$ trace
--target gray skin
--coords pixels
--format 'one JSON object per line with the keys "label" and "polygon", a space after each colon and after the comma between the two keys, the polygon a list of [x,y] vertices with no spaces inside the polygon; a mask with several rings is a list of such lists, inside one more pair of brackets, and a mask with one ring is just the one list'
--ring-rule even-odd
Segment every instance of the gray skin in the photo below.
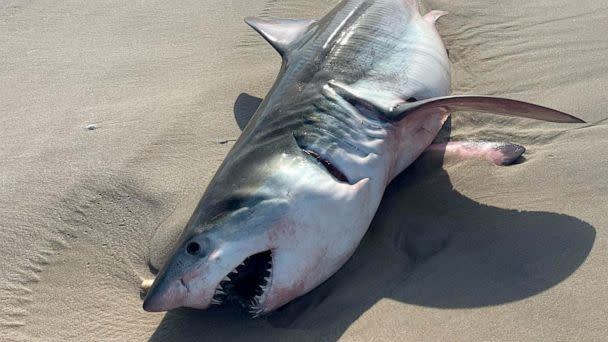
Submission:
{"label": "gray skin", "polygon": [[[450,112],[459,110],[489,112],[560,122],[583,122],[572,116],[543,107],[512,100],[480,96],[450,96],[450,67],[445,49],[434,27],[435,20],[445,13],[435,10],[421,18],[414,2],[403,0],[351,0],[342,2],[319,21],[247,19],[248,23],[273,45],[283,57],[283,62],[276,82],[215,175],[180,237],[172,257],[163,267],[144,301],[146,311],[162,311],[184,306],[204,309],[213,304],[237,302],[256,315],[267,313],[308,292],[336,272],[351,256],[369,226],[387,184],[429,146]],[[246,258],[268,251],[271,259]],[[254,291],[234,291],[235,287],[251,287]]]}

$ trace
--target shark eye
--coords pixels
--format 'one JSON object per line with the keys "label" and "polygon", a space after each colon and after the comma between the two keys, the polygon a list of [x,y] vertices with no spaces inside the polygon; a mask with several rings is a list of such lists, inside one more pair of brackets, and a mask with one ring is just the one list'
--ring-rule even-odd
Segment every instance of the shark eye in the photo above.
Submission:
{"label": "shark eye", "polygon": [[186,248],[186,252],[191,255],[198,255],[200,252],[200,244],[196,242],[191,242],[187,244]]}
{"label": "shark eye", "polygon": [[417,100],[415,97],[411,97],[409,98],[405,101],[410,103],[412,102],[416,102]]}

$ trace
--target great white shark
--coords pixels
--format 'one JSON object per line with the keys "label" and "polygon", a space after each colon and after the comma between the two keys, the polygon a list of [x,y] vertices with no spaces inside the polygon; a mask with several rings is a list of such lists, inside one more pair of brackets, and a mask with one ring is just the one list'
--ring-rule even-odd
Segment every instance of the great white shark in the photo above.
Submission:
{"label": "great white shark", "polygon": [[415,0],[345,0],[318,21],[304,20],[247,18],[246,22],[266,39],[282,56],[282,66],[276,82],[219,168],[182,233],[171,258],[162,268],[148,292],[143,305],[146,311],[162,311],[184,306],[202,309],[226,303],[236,303],[256,315],[265,314],[310,291],[334,274],[351,256],[365,234],[378,207],[387,184],[428,148],[463,155],[483,156],[499,164],[507,164],[523,154],[524,148],[515,144],[451,142],[439,147],[431,144],[450,113],[461,111],[487,113],[566,123],[581,123],[580,119],[549,108],[509,99],[484,96],[450,96],[450,65],[445,48],[435,27],[436,20],[447,12],[433,10],[421,17]]}

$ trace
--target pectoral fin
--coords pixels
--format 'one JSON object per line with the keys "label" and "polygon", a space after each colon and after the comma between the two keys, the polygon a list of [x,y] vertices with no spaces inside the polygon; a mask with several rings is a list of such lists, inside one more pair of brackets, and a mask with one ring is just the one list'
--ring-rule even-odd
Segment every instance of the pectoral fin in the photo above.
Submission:
{"label": "pectoral fin", "polygon": [[483,158],[497,165],[510,165],[520,157],[525,151],[524,147],[516,144],[499,142],[473,141],[453,141],[446,143],[432,144],[427,148],[425,152],[434,153],[442,153],[446,156],[455,156],[465,158]]}
{"label": "pectoral fin", "polygon": [[521,101],[496,97],[471,95],[473,96],[450,96],[434,98],[413,102],[402,102],[391,109],[386,116],[392,120],[399,120],[404,117],[413,112],[427,112],[432,113],[437,111],[451,113],[461,111],[488,113],[499,115],[517,117],[521,117],[552,122],[565,123],[584,123],[584,121],[574,116],[549,108]]}
{"label": "pectoral fin", "polygon": [[371,91],[365,91],[337,81],[331,81],[327,83],[335,92],[357,108],[366,108],[377,113],[389,121],[398,121],[414,112],[422,112],[435,113],[440,112],[451,113],[461,111],[487,113],[506,116],[521,117],[560,123],[584,123],[584,121],[569,114],[545,107],[521,101],[490,96],[462,95],[439,97],[416,101],[412,98],[406,101],[400,98],[382,93],[375,93]]}
{"label": "pectoral fin", "polygon": [[313,20],[279,19],[265,19],[254,17],[248,17],[244,21],[261,35],[283,56],[287,53],[292,45],[301,38],[304,34],[315,21]]}

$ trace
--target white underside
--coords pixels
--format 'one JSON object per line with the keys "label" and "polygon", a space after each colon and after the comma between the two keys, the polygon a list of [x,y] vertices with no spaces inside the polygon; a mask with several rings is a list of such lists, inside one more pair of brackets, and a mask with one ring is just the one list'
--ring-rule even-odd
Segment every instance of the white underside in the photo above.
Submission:
{"label": "white underside", "polygon": [[[282,223],[270,228],[270,246],[273,250],[273,276],[268,290],[262,297],[260,304],[263,311],[270,311],[311,290],[336,272],[354,252],[367,230],[378,207],[387,184],[415,160],[430,145],[448,115],[439,113],[427,115],[414,113],[397,124],[387,124],[380,127],[366,124],[366,117],[356,117],[372,139],[365,141],[350,142],[368,154],[363,157],[339,149],[325,150],[322,145],[310,147],[326,158],[346,175],[352,184],[339,182],[320,166],[310,162],[305,158],[295,158],[285,155],[278,165],[283,165],[270,179],[264,191],[281,188],[289,203],[289,212]],[[445,50],[432,22],[415,15],[411,21],[413,35],[403,45],[417,47],[419,51],[409,51],[407,77],[415,77],[422,81],[415,83],[406,80],[395,88],[401,99],[416,96],[420,99],[448,94],[450,85],[449,64]],[[381,95],[374,93],[381,89],[377,84],[363,80],[353,85],[360,91],[370,96]],[[429,54],[442,63],[438,68],[429,63]],[[393,92],[387,96],[394,99],[397,93]]]}

